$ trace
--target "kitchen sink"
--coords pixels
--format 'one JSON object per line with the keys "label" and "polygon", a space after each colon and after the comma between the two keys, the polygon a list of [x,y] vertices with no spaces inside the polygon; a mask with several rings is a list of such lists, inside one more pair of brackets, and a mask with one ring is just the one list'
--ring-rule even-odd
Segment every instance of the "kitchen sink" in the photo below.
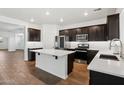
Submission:
{"label": "kitchen sink", "polygon": [[105,59],[112,60],[119,61],[119,60],[116,56],[112,55],[101,54],[100,57],[101,59]]}

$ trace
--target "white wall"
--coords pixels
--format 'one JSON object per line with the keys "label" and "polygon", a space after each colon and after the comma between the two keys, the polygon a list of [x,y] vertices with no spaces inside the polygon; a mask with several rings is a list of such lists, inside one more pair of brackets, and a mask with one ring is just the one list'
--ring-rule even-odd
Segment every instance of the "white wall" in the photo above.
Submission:
{"label": "white wall", "polygon": [[60,26],[59,30],[60,28],[60,30],[65,29],[73,28],[82,27],[88,26],[101,24],[105,24],[107,20],[107,18],[101,18],[103,19],[94,20],[80,23],[72,24]]}
{"label": "white wall", "polygon": [[45,24],[46,25],[42,25],[43,31],[43,48],[54,48],[55,35],[56,37],[59,33],[58,26],[57,25]]}

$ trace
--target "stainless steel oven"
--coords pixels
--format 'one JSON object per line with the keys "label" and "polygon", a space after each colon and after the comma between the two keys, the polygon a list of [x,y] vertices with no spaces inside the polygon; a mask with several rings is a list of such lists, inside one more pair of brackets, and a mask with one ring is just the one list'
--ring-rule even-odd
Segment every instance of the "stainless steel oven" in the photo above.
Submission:
{"label": "stainless steel oven", "polygon": [[79,34],[77,35],[76,36],[76,41],[82,42],[83,41],[88,41],[88,34]]}

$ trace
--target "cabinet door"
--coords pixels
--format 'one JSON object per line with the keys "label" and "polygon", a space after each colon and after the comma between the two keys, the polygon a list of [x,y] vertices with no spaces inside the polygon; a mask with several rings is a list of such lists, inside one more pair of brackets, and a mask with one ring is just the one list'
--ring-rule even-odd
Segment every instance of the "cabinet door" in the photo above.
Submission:
{"label": "cabinet door", "polygon": [[106,39],[106,32],[105,34],[106,30],[106,25],[104,24],[105,25],[101,25],[93,26],[89,27],[89,41],[105,41]]}
{"label": "cabinet door", "polygon": [[91,64],[90,63],[98,52],[98,50],[88,50],[87,53],[87,64]]}
{"label": "cabinet door", "polygon": [[69,41],[76,41],[76,29],[70,29],[69,32]]}
{"label": "cabinet door", "polygon": [[78,34],[82,34],[82,29],[81,28],[77,28],[76,31],[77,36]]}
{"label": "cabinet door", "polygon": [[91,41],[95,41],[96,39],[96,27],[92,26],[93,27],[89,27],[89,33],[88,40]]}
{"label": "cabinet door", "polygon": [[77,28],[76,30],[76,34],[88,34],[88,27],[84,27],[80,28]]}
{"label": "cabinet door", "polygon": [[59,33],[59,35],[62,35],[69,36],[69,30],[60,30]]}
{"label": "cabinet door", "polygon": [[116,15],[111,15],[107,17],[107,23],[108,35],[108,39],[111,40],[114,38],[119,38],[119,14],[114,14]]}
{"label": "cabinet door", "polygon": [[102,26],[96,26],[96,36],[95,40],[98,41],[104,41],[105,39],[105,37],[104,26],[100,25]]}
{"label": "cabinet door", "polygon": [[82,35],[83,34],[88,34],[88,27],[85,27],[81,28]]}
{"label": "cabinet door", "polygon": [[64,30],[60,30],[59,33],[59,35],[64,35],[64,33],[65,35]]}
{"label": "cabinet door", "polygon": [[69,36],[69,30],[64,30],[64,34],[65,36]]}
{"label": "cabinet door", "polygon": [[28,28],[28,41],[40,41],[41,37],[40,38],[41,34],[40,36],[40,30],[32,28]]}

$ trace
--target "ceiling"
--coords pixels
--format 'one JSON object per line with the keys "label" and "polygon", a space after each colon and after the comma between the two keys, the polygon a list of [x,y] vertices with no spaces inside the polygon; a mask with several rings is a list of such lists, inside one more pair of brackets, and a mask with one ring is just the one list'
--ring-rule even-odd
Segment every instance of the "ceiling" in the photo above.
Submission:
{"label": "ceiling", "polygon": [[0,31],[6,31],[7,32],[12,31],[17,33],[20,32],[18,33],[23,32],[24,32],[24,27],[19,25],[12,24],[8,23],[0,22]]}
{"label": "ceiling", "polygon": [[[28,22],[30,22],[30,19],[33,18],[34,20],[34,22],[32,23],[39,24],[59,24],[63,25],[68,24],[79,23],[84,21],[88,21],[102,18],[106,17],[107,15],[114,14],[116,10],[115,8],[102,8],[102,10],[94,12],[96,11],[93,10],[97,8],[0,8],[0,15],[9,17],[18,19]],[[49,15],[45,15],[46,11],[47,11],[51,14]],[[84,12],[86,12],[89,14],[86,16],[84,16]],[[63,22],[60,22],[60,18],[63,18]]]}

